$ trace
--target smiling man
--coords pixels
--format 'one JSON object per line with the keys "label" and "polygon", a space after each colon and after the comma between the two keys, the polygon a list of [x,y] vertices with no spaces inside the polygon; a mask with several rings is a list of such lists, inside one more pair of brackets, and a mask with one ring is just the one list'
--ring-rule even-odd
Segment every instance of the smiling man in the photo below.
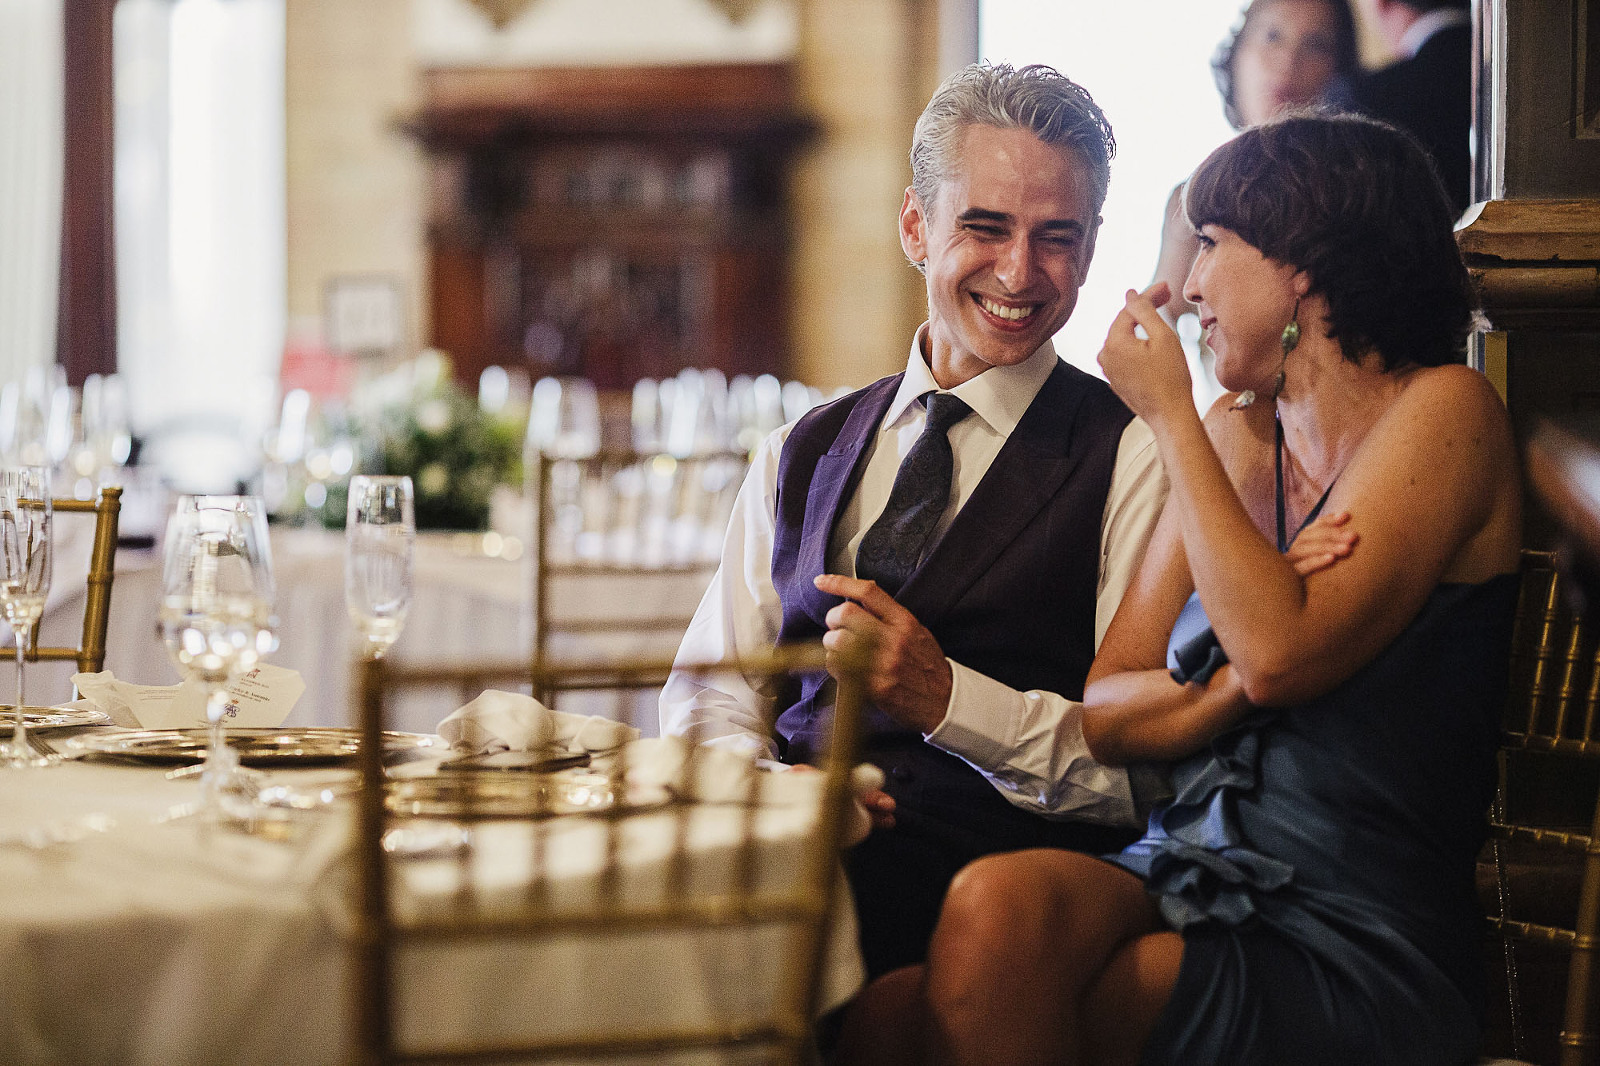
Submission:
{"label": "smiling man", "polygon": [[[1110,127],[1086,91],[1049,68],[974,65],[946,79],[918,121],[899,226],[902,248],[926,279],[929,317],[913,339],[905,371],[823,406],[773,434],[757,454],[730,523],[720,567],[684,639],[679,662],[708,661],[820,636],[833,651],[864,638],[873,642],[865,757],[886,771],[885,789],[867,798],[878,828],[845,855],[871,975],[921,960],[949,882],[959,867],[984,853],[1045,845],[1103,853],[1120,846],[1141,823],[1128,774],[1094,764],[1083,743],[1079,699],[1095,649],[1144,550],[1166,492],[1152,437],[1102,382],[1061,362],[1050,341],[1070,315],[1091,261],[1114,148]],[[792,763],[807,762],[825,743],[833,689],[826,674],[806,678],[789,692],[760,691],[724,680],[717,689],[675,674],[662,693],[662,732],[700,736]]]}

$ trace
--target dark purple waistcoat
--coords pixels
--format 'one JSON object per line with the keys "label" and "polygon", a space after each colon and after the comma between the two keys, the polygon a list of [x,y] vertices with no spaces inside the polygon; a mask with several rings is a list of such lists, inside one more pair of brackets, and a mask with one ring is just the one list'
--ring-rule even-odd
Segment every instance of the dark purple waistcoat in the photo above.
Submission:
{"label": "dark purple waistcoat", "polygon": [[[949,658],[1020,690],[1041,689],[1079,700],[1093,655],[1102,521],[1120,439],[1132,415],[1105,383],[1063,363],[1058,363],[965,506],[896,598],[929,629]],[[838,515],[860,480],[863,455],[902,379],[897,374],[812,411],[798,422],[785,443],[779,464],[772,574],[783,608],[779,643],[816,639],[826,631],[825,613],[840,601],[815,589],[812,579],[823,572]],[[784,703],[776,726],[786,762],[806,762],[825,739],[827,708],[816,705],[826,674],[806,677]],[[866,724],[867,752],[918,749],[934,758],[918,758],[922,775],[971,774],[988,794],[993,791],[975,770],[922,742],[921,734],[870,708]]]}

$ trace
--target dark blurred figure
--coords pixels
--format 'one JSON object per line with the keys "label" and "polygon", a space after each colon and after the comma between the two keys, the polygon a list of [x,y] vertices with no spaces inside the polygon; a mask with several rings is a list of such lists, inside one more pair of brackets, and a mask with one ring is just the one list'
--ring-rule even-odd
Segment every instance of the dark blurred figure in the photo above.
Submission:
{"label": "dark blurred figure", "polygon": [[1363,22],[1373,27],[1401,58],[1380,70],[1353,74],[1330,95],[1335,104],[1388,122],[1414,134],[1428,151],[1437,165],[1454,210],[1459,214],[1469,203],[1472,21],[1466,0],[1354,0]]}

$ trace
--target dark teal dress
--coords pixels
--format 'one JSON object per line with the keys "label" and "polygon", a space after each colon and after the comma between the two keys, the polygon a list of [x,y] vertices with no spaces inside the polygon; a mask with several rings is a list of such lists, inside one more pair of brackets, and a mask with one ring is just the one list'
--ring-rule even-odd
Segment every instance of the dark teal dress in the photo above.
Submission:
{"label": "dark teal dress", "polygon": [[1484,966],[1472,871],[1485,834],[1518,580],[1513,573],[1476,585],[1440,585],[1408,627],[1376,658],[1333,691],[1307,703],[1257,713],[1172,769],[1173,801],[1152,813],[1146,837],[1111,860],[1145,879],[1166,920],[1186,941],[1174,992],[1145,1048],[1142,1063],[1190,1066],[1348,1066],[1352,1063],[1460,1066],[1475,1054],[1481,1029]]}

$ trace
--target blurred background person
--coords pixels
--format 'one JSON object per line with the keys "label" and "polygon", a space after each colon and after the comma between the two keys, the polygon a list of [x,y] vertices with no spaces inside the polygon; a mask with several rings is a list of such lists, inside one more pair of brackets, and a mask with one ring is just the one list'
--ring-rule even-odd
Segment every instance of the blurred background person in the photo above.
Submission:
{"label": "blurred background person", "polygon": [[[1253,127],[1286,110],[1318,104],[1339,81],[1359,70],[1354,20],[1347,0],[1257,0],[1245,7],[1233,33],[1219,45],[1211,63],[1227,121],[1236,130]],[[1171,325],[1194,308],[1180,293],[1199,248],[1197,236],[1184,218],[1181,185],[1173,189],[1167,205],[1161,236],[1161,249],[1153,281],[1165,281],[1174,296],[1160,312]],[[1198,342],[1198,360],[1191,358],[1197,405],[1204,408],[1224,390],[1216,383],[1211,354],[1203,341]]]}

